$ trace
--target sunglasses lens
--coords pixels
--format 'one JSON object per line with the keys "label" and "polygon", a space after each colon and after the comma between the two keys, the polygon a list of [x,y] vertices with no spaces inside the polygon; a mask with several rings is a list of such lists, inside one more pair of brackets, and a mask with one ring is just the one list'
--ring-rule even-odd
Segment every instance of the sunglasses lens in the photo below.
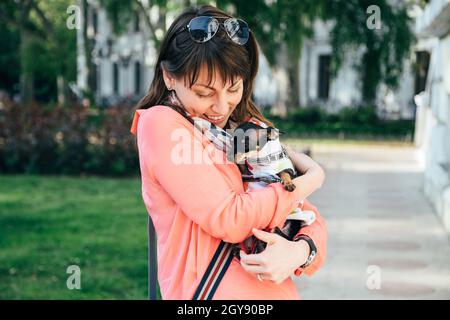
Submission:
{"label": "sunglasses lens", "polygon": [[233,19],[227,19],[224,23],[225,28],[228,34],[232,40],[238,44],[243,45],[248,41],[249,37],[249,28],[246,22],[240,19],[236,19],[232,18]]}
{"label": "sunglasses lens", "polygon": [[193,40],[197,42],[205,42],[209,40],[214,36],[217,31],[219,27],[219,22],[215,18],[203,16],[194,18],[190,21],[189,28],[190,34]]}

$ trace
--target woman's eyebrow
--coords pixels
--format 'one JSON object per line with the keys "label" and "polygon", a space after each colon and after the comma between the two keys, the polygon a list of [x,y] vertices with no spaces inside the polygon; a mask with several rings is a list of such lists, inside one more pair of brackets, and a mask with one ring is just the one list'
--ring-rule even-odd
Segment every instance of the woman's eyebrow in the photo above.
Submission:
{"label": "woman's eyebrow", "polygon": [[209,89],[216,90],[214,88],[203,84],[196,84],[193,86],[201,86],[205,87]]}
{"label": "woman's eyebrow", "polygon": [[[202,86],[212,90],[216,90],[214,88],[204,84],[196,84],[193,86]],[[240,80],[239,80],[235,82],[233,83],[232,83],[231,87],[235,86],[239,81],[242,81]]]}

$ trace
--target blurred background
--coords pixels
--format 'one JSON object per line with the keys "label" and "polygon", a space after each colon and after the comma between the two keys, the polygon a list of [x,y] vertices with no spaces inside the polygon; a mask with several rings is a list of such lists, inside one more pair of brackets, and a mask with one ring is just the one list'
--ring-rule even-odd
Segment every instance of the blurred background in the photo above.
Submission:
{"label": "blurred background", "polygon": [[161,40],[174,18],[187,6],[209,3],[247,21],[260,44],[260,66],[253,98],[267,117],[286,133],[281,140],[299,151],[307,151],[326,169],[327,181],[311,198],[327,221],[329,233],[327,262],[313,277],[294,278],[303,299],[450,299],[450,0],[301,0],[195,1],[183,0],[6,0],[0,2],[0,218],[0,299],[147,299],[147,215],[141,196],[138,157],[133,136],[129,132],[135,103],[145,94],[150,84]]}

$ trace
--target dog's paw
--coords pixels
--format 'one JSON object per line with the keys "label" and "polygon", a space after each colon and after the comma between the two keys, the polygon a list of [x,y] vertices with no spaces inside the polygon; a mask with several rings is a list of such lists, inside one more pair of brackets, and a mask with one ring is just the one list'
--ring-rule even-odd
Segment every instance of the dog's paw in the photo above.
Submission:
{"label": "dog's paw", "polygon": [[294,183],[291,181],[287,181],[287,182],[283,180],[282,183],[283,187],[284,185],[285,190],[289,191],[290,192],[294,191],[296,187]]}

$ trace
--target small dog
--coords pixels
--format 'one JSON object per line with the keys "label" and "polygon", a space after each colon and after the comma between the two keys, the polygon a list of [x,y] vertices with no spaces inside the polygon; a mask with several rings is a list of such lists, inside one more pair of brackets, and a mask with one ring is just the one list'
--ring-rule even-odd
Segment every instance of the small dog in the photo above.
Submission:
{"label": "small dog", "polygon": [[[296,186],[291,180],[299,175],[293,165],[285,149],[280,142],[279,138],[280,134],[279,130],[253,118],[249,121],[243,123],[235,128],[233,135],[233,151],[234,161],[237,165],[242,175],[244,182],[249,182],[247,190],[248,191],[262,188],[273,182],[281,182],[285,189],[290,192],[294,191]],[[288,216],[284,225],[281,229],[277,227],[270,231],[278,234],[286,239],[291,240],[298,232],[301,227],[311,224],[315,219],[315,215],[313,211],[302,211],[299,207]],[[247,253],[258,253],[263,251],[266,247],[266,243],[252,236],[245,240],[243,244],[244,248]]]}

